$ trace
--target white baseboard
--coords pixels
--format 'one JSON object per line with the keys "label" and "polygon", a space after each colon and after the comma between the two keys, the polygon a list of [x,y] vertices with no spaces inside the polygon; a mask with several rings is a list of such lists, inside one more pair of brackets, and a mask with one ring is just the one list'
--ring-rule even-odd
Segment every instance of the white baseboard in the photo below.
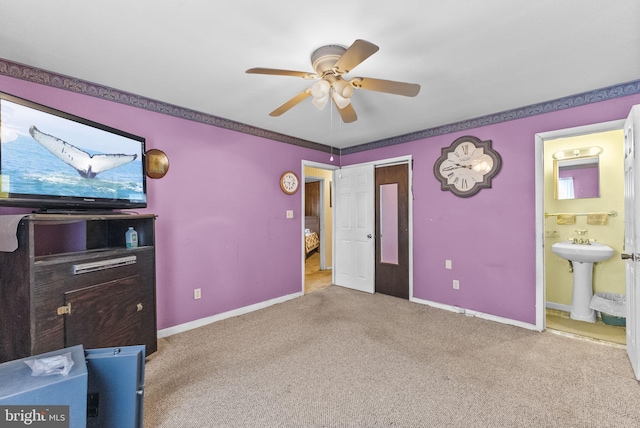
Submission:
{"label": "white baseboard", "polygon": [[440,303],[421,299],[413,297],[409,301],[457,313],[463,314],[467,316],[480,318],[504,324],[511,325],[531,330],[539,331],[535,324],[532,324],[506,318],[484,313],[450,305]]}
{"label": "white baseboard", "polygon": [[569,312],[571,311],[571,305],[567,305],[553,302],[547,302],[549,301],[545,302],[545,307],[549,309],[560,310],[560,311]]}
{"label": "white baseboard", "polygon": [[[300,292],[291,294],[237,309],[192,321],[157,331],[157,337],[160,338],[166,337],[193,329],[213,323],[218,321],[256,311],[283,302],[302,296],[305,293]],[[476,317],[504,324],[511,325],[531,330],[537,330],[536,325],[493,315],[445,304],[440,303],[417,298],[410,298],[411,302],[425,305],[457,313],[463,314],[467,316]],[[547,302],[547,307],[554,309],[563,310],[567,305],[556,304],[551,302]],[[565,310],[570,311],[570,306]]]}
{"label": "white baseboard", "polygon": [[[557,310],[565,312],[570,313],[572,308],[571,305],[567,305],[553,302],[546,302],[545,304],[546,308],[551,309]],[[596,316],[597,318],[601,318],[601,313],[598,311],[596,311]]]}
{"label": "white baseboard", "polygon": [[157,338],[162,338],[193,329],[222,320],[255,311],[280,303],[302,296],[303,292],[299,292],[287,295],[251,305],[226,312],[203,318],[178,325],[157,331]]}

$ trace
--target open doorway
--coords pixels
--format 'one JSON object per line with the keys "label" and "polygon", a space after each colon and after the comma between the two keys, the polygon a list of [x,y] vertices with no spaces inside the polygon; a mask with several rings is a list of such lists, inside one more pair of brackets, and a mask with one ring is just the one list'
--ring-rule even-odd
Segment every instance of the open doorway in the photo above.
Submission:
{"label": "open doorway", "polygon": [[[603,200],[601,195],[597,198],[593,198],[598,204],[598,211],[606,221],[588,223],[590,228],[601,227],[609,224],[610,217],[621,222],[624,229],[624,239],[621,243],[612,238],[610,245],[613,250],[613,257],[605,260],[599,259],[605,263],[615,261],[617,252],[625,264],[626,323],[626,348],[636,379],[640,380],[640,343],[638,339],[640,306],[640,275],[636,275],[637,268],[636,264],[640,259],[637,242],[640,242],[640,234],[636,225],[640,223],[640,200],[637,196],[636,190],[640,181],[640,176],[637,172],[637,166],[640,162],[640,151],[636,150],[640,145],[640,106],[633,106],[626,120],[615,121],[562,130],[536,134],[536,326],[540,331],[547,327],[546,305],[548,290],[546,285],[545,270],[547,238],[557,238],[544,221],[550,217],[555,218],[555,223],[551,227],[555,228],[562,224],[558,220],[560,212],[548,213],[549,204],[545,194],[545,184],[544,179],[546,142],[554,139],[601,133],[623,129],[623,168],[624,172],[623,189],[609,189],[612,195],[624,190],[624,198],[622,210],[600,204]],[[574,245],[590,245],[592,240],[599,239],[585,236],[589,229],[576,227],[575,232],[580,234],[582,238],[568,240],[565,246]],[[576,206],[576,211],[571,210],[568,217],[573,227],[574,217],[588,217],[594,214]],[[582,284],[586,283],[587,292],[589,285],[589,275],[583,275]],[[581,148],[570,148],[574,155],[581,156]],[[599,147],[597,151],[604,154],[604,147]],[[588,260],[575,260],[579,263],[589,263]],[[580,286],[581,281],[574,281],[576,287]],[[611,168],[619,173],[619,166]],[[583,302],[576,301],[576,305],[583,306]],[[605,187],[600,180],[600,191]],[[571,306],[573,310],[574,301],[572,297]],[[580,319],[573,315],[571,319]],[[597,309],[590,304],[590,309]]]}
{"label": "open doorway", "polygon": [[303,292],[306,294],[332,285],[333,246],[332,239],[333,235],[332,170],[337,168],[331,165],[326,165],[309,162],[303,162],[303,179],[304,183],[303,204]]}
{"label": "open doorway", "polygon": [[[353,253],[348,250],[344,251],[338,251],[338,230],[334,230],[333,221],[337,213],[339,194],[343,189],[337,188],[337,180],[341,179],[350,174],[345,172],[359,167],[354,165],[340,169],[338,166],[307,161],[302,161],[302,181],[311,183],[319,181],[317,192],[320,194],[320,210],[324,209],[324,213],[319,214],[319,242],[318,255],[319,271],[330,271],[324,273],[327,279],[325,286],[337,284],[351,288],[343,282],[337,282],[337,270],[341,271],[343,276],[348,270],[348,263],[342,263],[343,269],[336,268],[339,252],[352,258]],[[402,211],[408,215],[404,226],[398,225],[398,236],[406,233],[406,253],[402,260],[407,259],[404,268],[407,272],[407,285],[408,297],[411,301],[413,295],[412,272],[413,249],[412,240],[412,200],[411,196],[412,168],[412,159],[410,155],[396,158],[386,159],[359,165],[370,167],[372,178],[374,169],[383,169],[397,165],[404,165],[407,174],[402,181],[405,185],[406,202],[403,198]],[[375,293],[375,246],[371,244],[366,257],[359,260],[358,269],[365,268],[370,271],[371,275],[365,275],[366,289],[360,290]],[[379,229],[376,233],[374,218],[375,203],[373,195],[376,191],[375,182],[369,179],[371,196],[367,205],[370,209],[365,233],[364,242],[374,243],[373,234],[381,234]],[[305,292],[307,258],[305,246],[305,236],[304,231],[309,220],[306,216],[302,216],[303,247],[302,252],[302,291]],[[302,212],[306,213],[307,195],[317,191],[305,185],[303,189],[302,206]],[[334,172],[339,168],[341,172],[334,177]],[[335,218],[335,223],[339,224],[341,220]],[[327,282],[330,276],[332,282]],[[347,245],[345,240],[342,245]],[[357,274],[359,278],[364,276]]]}
{"label": "open doorway", "polygon": [[[625,327],[618,323],[612,324],[605,318],[596,317],[589,304],[592,294],[624,297],[625,291],[625,262],[618,257],[611,257],[593,264],[587,273],[592,277],[589,286],[587,300],[580,301],[580,288],[576,288],[575,277],[581,278],[581,263],[572,262],[552,252],[552,246],[560,242],[571,241],[601,244],[613,247],[619,253],[623,252],[625,218],[624,213],[624,133],[622,128],[616,129],[574,134],[568,129],[565,135],[544,139],[544,243],[545,305],[546,328],[572,334],[624,345],[626,341]],[[593,213],[599,213],[602,221],[596,222]]]}

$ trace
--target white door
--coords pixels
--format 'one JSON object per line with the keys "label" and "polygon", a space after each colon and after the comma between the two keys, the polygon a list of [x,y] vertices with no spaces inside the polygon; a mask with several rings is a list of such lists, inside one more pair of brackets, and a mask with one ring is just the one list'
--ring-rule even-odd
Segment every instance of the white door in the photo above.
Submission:
{"label": "white door", "polygon": [[334,228],[335,235],[334,282],[337,285],[374,294],[375,288],[374,264],[375,256],[374,234],[375,230],[374,213],[374,165],[361,165],[363,166],[347,167],[334,171],[335,201],[334,209],[335,213]]}
{"label": "white door", "polygon": [[638,336],[640,329],[640,277],[637,273],[637,264],[640,260],[640,255],[639,251],[640,239],[637,226],[640,225],[640,198],[635,198],[635,188],[640,189],[640,174],[635,174],[634,166],[636,162],[640,161],[640,153],[636,150],[640,137],[640,131],[634,134],[634,130],[640,130],[640,106],[634,106],[631,111],[625,123],[624,130],[624,157],[625,187],[624,191],[625,201],[625,241],[623,257],[626,261],[626,295],[627,303],[626,336],[627,350],[636,378],[640,381],[640,342]]}

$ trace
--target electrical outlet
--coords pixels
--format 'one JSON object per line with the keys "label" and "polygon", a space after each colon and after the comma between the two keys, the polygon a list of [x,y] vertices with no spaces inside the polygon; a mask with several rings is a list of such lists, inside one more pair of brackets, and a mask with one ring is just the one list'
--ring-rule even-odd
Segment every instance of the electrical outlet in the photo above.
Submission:
{"label": "electrical outlet", "polygon": [[194,299],[201,299],[201,290],[200,288],[196,288],[195,290],[194,288]]}
{"label": "electrical outlet", "polygon": [[294,218],[294,214],[293,210],[287,210],[286,213],[286,217],[287,219],[291,219]]}
{"label": "electrical outlet", "polygon": [[549,231],[545,231],[545,237],[548,238],[558,238],[559,236],[558,231],[554,230],[547,230]]}
{"label": "electrical outlet", "polygon": [[452,269],[452,261],[450,260],[445,260],[445,268],[448,269]]}
{"label": "electrical outlet", "polygon": [[459,280],[453,280],[453,289],[454,289],[458,290],[459,288]]}

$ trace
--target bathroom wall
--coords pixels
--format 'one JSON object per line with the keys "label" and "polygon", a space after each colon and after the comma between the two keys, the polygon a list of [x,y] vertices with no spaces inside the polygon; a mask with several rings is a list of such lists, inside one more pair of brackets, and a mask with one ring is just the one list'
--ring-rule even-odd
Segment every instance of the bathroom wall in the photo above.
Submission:
{"label": "bathroom wall", "polygon": [[[585,236],[612,247],[615,251],[614,257],[594,265],[594,274],[593,278],[594,292],[604,292],[625,293],[625,265],[619,255],[623,251],[624,237],[624,174],[623,145],[624,137],[622,129],[607,132],[553,140],[546,140],[544,144],[544,186],[545,190],[544,209],[546,213],[575,213],[616,211],[618,216],[608,216],[608,225],[588,225],[586,216],[577,216],[575,225],[558,225],[555,215],[545,218],[545,255],[546,301],[556,308],[555,304],[571,306],[573,273],[569,269],[569,262],[552,253],[551,247],[554,243],[579,237],[575,230],[588,230]],[[552,156],[555,152],[568,149],[583,148],[597,145],[603,148],[600,158],[600,197],[568,200],[559,200],[555,198],[554,185],[554,164]]]}

